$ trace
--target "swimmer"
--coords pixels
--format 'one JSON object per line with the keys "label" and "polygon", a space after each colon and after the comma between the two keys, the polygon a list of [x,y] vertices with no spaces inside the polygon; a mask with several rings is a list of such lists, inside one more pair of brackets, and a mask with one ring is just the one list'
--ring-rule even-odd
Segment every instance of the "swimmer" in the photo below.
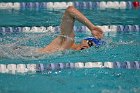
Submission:
{"label": "swimmer", "polygon": [[[44,53],[51,53],[59,51],[62,51],[68,49],[77,50],[81,50],[89,48],[92,46],[97,46],[101,44],[102,42],[100,40],[103,36],[103,31],[98,27],[93,25],[82,13],[72,6],[69,6],[66,10],[63,16],[61,24],[61,32],[59,36],[58,34],[58,37],[53,40],[50,44],[43,48],[38,49],[37,52]],[[73,29],[75,20],[77,20],[82,23],[86,26],[88,27],[91,32],[91,33],[93,36],[94,37],[83,39],[85,40],[82,40],[80,44],[75,44],[74,38],[75,36]]]}
{"label": "swimmer", "polygon": [[[2,57],[8,58],[6,57],[13,58],[38,58],[47,53],[51,54],[52,53],[60,51],[63,51],[68,49],[77,50],[81,50],[89,48],[92,46],[96,46],[97,47],[103,44],[104,42],[101,40],[100,40],[103,36],[103,32],[99,27],[95,26],[80,12],[72,6],[69,6],[66,10],[63,16],[61,24],[61,31],[60,35],[57,36],[50,44],[43,48],[38,48],[26,46],[17,46],[16,44],[12,44],[0,45],[0,59]],[[73,30],[75,20],[77,20],[82,23],[89,28],[93,37],[87,38],[83,40],[82,40],[80,44],[76,44],[74,40],[75,34]]]}

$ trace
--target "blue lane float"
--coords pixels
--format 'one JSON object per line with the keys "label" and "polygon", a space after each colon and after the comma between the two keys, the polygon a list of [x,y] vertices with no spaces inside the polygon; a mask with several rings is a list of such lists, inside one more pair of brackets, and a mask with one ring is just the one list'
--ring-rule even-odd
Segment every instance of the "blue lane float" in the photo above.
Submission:
{"label": "blue lane float", "polygon": [[52,71],[56,70],[71,69],[87,69],[100,68],[121,69],[140,69],[140,62],[138,61],[131,62],[127,61],[128,62],[88,62],[82,63],[84,62],[70,63],[58,63],[42,64],[0,64],[0,73],[9,73],[13,74],[20,73],[38,73]]}
{"label": "blue lane float", "polygon": [[[22,33],[20,32],[25,33],[53,33],[60,32],[60,26],[51,27],[53,26],[46,27],[44,26],[36,27],[38,26],[34,26],[32,27],[0,27],[0,33],[2,34],[17,33]],[[97,26],[99,27],[105,32],[139,32],[140,30],[140,25],[104,25],[102,26]],[[74,31],[79,32],[90,32],[90,30],[85,26],[74,26]]]}
{"label": "blue lane float", "polygon": [[19,9],[17,10],[22,9],[20,10],[29,9],[39,9],[43,8],[50,9],[65,9],[69,6],[75,6],[76,8],[85,9],[105,9],[109,8],[118,9],[132,9],[133,7],[133,3],[129,1],[106,1],[94,2],[88,1],[86,2],[13,2],[15,3],[11,2],[1,2],[0,5],[0,9]]}

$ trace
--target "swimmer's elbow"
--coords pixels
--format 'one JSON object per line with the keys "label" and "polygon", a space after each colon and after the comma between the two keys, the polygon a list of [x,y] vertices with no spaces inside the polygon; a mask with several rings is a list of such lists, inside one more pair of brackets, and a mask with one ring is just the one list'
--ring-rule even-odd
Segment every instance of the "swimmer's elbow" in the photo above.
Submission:
{"label": "swimmer's elbow", "polygon": [[74,11],[72,10],[75,9],[74,6],[70,6],[65,10],[68,12]]}

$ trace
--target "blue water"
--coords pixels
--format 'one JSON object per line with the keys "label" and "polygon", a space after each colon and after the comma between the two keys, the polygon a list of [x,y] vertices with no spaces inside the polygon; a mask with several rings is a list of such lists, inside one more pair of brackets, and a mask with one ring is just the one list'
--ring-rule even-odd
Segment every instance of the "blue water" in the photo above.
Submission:
{"label": "blue water", "polygon": [[139,93],[140,89],[139,88],[140,84],[139,77],[140,72],[136,70],[122,70],[98,69],[85,69],[83,70],[73,70],[75,71],[70,70],[64,71],[57,73],[54,72],[50,74],[46,74],[28,75],[0,75],[0,80],[1,86],[0,84],[1,93],[45,93],[43,92],[52,93],[66,93],[64,92],[71,93],[92,93],[90,92],[99,93]]}
{"label": "blue water", "polygon": [[[37,10],[35,9],[17,10],[10,10],[6,9],[8,10],[0,10],[0,18],[1,18],[0,22],[0,26],[43,26],[53,26],[60,25],[61,19],[64,12],[64,10],[53,10],[41,9]],[[112,24],[117,25],[121,24],[123,25],[140,24],[140,20],[139,18],[140,14],[139,9],[126,9],[128,10],[112,9],[103,10],[95,9],[92,10],[88,9],[80,9],[81,12],[85,15],[96,25],[110,25]],[[77,23],[76,23],[76,25],[82,25]]]}
{"label": "blue water", "polygon": [[[140,93],[140,70],[111,69],[75,69],[73,70],[69,70],[55,71],[43,73],[33,74],[24,74],[20,75],[20,74],[15,75],[5,74],[0,74],[0,93],[45,93],[43,92],[50,93],[108,93]],[[104,62],[109,61],[111,62],[116,61],[122,61],[120,62],[129,61],[140,61],[140,32],[117,32],[115,35],[113,34],[109,36],[105,36],[104,39],[107,43],[106,45],[98,48],[93,47],[89,49],[81,51],[77,51],[69,50],[63,52],[59,52],[52,55],[47,55],[39,59],[29,58],[19,58],[15,56],[14,58],[1,58],[0,63],[6,64],[11,63],[25,63],[23,64],[32,63],[47,63],[70,62],[79,62],[100,61]],[[42,26],[56,26],[60,24],[61,18],[64,10],[53,10],[55,11],[43,9],[38,11],[34,10],[26,10],[21,11],[11,10],[0,10],[0,26],[35,26],[33,25]],[[108,25],[112,24],[116,25],[121,24],[130,24],[134,25],[136,24],[140,24],[140,20],[139,18],[140,12],[137,10],[110,10],[112,9],[104,10],[90,10],[86,9],[81,11],[96,25]],[[40,37],[41,34],[28,34],[22,33],[20,34],[16,34],[0,35],[0,41],[1,45],[6,44],[10,44],[19,41],[18,45],[23,45],[37,47],[42,47],[46,45],[60,33],[50,34],[43,34],[44,36]],[[83,32],[76,32],[76,41],[78,44],[82,38],[91,36]],[[76,22],[76,26],[83,24]],[[31,38],[28,40],[22,40],[26,38]]]}

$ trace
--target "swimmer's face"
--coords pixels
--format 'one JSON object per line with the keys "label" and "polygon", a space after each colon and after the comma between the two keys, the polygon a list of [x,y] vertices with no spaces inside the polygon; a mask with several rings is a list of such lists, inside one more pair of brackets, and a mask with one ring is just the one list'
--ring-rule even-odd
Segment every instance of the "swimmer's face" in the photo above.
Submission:
{"label": "swimmer's face", "polygon": [[85,49],[90,48],[90,47],[95,45],[92,41],[88,40],[82,40],[81,44],[80,45],[80,50],[81,50]]}

